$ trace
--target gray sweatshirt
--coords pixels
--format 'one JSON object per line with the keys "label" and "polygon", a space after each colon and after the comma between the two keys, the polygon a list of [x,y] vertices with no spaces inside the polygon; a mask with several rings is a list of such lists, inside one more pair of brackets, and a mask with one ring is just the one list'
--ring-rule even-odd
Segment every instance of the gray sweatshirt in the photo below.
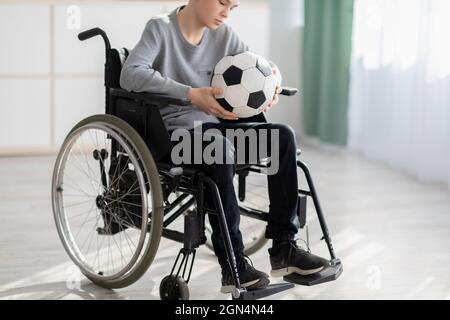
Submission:
{"label": "gray sweatshirt", "polygon": [[[168,13],[154,17],[147,23],[141,38],[128,57],[123,67],[120,80],[121,87],[129,91],[158,93],[187,99],[189,88],[209,87],[215,65],[225,56],[237,54],[249,50],[248,46],[242,42],[236,33],[225,23],[215,30],[206,29],[200,45],[192,45],[184,38],[179,27],[177,14],[183,6]],[[159,109],[168,130],[180,128],[193,129],[194,121],[211,122],[219,122],[216,117],[208,115],[193,105],[181,107],[181,106],[170,105]]]}

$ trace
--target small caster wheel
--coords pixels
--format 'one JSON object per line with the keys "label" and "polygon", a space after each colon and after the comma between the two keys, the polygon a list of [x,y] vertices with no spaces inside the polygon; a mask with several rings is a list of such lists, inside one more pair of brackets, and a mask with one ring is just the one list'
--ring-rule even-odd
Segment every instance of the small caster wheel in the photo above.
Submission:
{"label": "small caster wheel", "polygon": [[160,284],[160,296],[161,300],[189,300],[189,291],[187,283],[179,276],[169,275],[162,280]]}

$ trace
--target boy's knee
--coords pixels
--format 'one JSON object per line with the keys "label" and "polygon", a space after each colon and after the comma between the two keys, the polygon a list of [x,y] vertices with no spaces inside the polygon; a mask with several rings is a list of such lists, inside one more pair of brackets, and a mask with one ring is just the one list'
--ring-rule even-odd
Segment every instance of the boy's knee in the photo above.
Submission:
{"label": "boy's knee", "polygon": [[296,135],[295,131],[290,125],[279,123],[273,123],[270,128],[273,130],[274,129],[278,130],[279,134],[280,142],[283,141],[291,141],[295,143],[296,139]]}

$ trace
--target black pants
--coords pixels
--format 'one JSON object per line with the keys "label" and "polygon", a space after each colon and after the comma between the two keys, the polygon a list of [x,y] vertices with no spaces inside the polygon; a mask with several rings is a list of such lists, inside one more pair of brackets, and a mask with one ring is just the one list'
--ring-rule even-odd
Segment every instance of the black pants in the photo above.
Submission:
{"label": "black pants", "polygon": [[[202,130],[190,130],[191,139],[195,139],[195,135],[202,133],[209,129],[217,129],[219,134],[214,134],[214,139],[223,139],[224,156],[232,154],[237,150],[236,139],[232,142],[226,138],[226,129],[241,129],[245,132],[252,127],[259,134],[263,128],[267,132],[268,154],[272,156],[271,151],[271,130],[278,129],[279,142],[277,141],[279,153],[279,169],[276,174],[267,176],[268,182],[268,193],[270,204],[268,216],[268,222],[265,235],[267,239],[293,239],[298,230],[298,222],[296,213],[298,194],[298,188],[296,158],[297,149],[294,131],[288,125],[271,123],[208,123],[202,125]],[[219,190],[234,251],[242,252],[244,247],[241,233],[239,229],[240,215],[233,183],[233,179],[236,172],[236,162],[227,164],[224,159],[223,164],[194,164],[190,166],[201,170],[216,183]],[[217,216],[209,214],[209,220],[213,231],[212,240],[215,252],[221,264],[226,262],[226,254]],[[205,195],[207,207],[215,208],[207,189]],[[210,143],[202,142],[202,151]],[[258,146],[261,135],[257,134]],[[195,154],[193,149],[191,155]]]}

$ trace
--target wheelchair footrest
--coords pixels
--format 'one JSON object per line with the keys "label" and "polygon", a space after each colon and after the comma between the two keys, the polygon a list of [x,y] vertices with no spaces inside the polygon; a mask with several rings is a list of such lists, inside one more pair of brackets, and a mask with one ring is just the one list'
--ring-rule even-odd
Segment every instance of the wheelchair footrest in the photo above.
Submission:
{"label": "wheelchair footrest", "polygon": [[321,271],[312,275],[304,276],[297,274],[293,273],[287,276],[283,277],[284,280],[291,283],[299,285],[308,286],[312,286],[336,280],[342,274],[343,270],[343,266],[340,260],[336,259],[331,261],[328,267],[325,268]]}
{"label": "wheelchair footrest", "polygon": [[241,292],[239,297],[238,298],[233,300],[254,300],[259,299],[273,295],[293,288],[295,284],[287,283],[282,283],[278,284],[274,284],[270,285],[262,289],[253,290],[249,291],[245,291]]}

